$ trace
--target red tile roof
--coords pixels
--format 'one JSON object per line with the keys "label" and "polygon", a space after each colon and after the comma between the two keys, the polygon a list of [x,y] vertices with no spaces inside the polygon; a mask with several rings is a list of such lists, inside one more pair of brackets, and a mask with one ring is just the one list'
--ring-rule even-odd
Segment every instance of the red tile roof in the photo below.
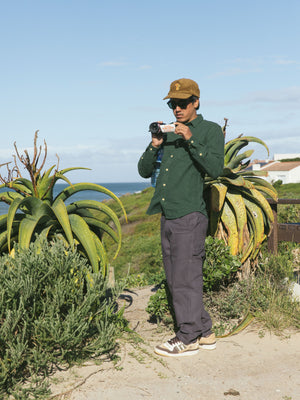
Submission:
{"label": "red tile roof", "polygon": [[272,162],[266,165],[261,167],[261,170],[270,171],[289,171],[297,167],[300,167],[300,161],[290,161],[286,162],[274,161],[276,162]]}

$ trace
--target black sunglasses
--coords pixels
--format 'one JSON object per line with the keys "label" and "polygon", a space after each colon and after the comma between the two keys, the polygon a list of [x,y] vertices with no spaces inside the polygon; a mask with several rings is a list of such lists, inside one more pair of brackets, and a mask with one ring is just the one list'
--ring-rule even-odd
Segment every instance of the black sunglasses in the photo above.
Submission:
{"label": "black sunglasses", "polygon": [[189,104],[195,101],[193,97],[191,97],[187,99],[170,99],[167,103],[167,104],[172,110],[176,109],[177,106],[182,109],[186,109],[188,105]]}

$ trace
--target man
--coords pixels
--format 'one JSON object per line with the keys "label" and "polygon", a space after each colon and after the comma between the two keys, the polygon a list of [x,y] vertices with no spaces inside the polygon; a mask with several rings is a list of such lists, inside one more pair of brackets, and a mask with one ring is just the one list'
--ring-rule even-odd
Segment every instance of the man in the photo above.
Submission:
{"label": "man", "polygon": [[155,169],[157,154],[162,154],[159,174],[157,179],[155,191],[147,212],[149,214],[161,213],[161,241],[164,267],[167,281],[172,297],[178,330],[175,337],[160,345],[156,346],[155,351],[158,355],[169,356],[184,356],[196,354],[200,348],[212,349],[216,347],[215,335],[211,332],[212,325],[211,318],[204,308],[203,303],[203,285],[202,266],[205,256],[205,240],[208,224],[205,202],[203,198],[203,188],[205,175],[215,178],[221,174],[224,162],[224,138],[221,127],[215,123],[204,120],[201,114],[198,115],[200,91],[197,83],[192,80],[182,78],[171,83],[169,93],[164,99],[170,99],[167,104],[172,109],[176,119],[175,126],[175,132],[169,132],[162,135],[152,133],[152,140],[139,161],[138,166],[139,174],[145,178],[149,178]]}

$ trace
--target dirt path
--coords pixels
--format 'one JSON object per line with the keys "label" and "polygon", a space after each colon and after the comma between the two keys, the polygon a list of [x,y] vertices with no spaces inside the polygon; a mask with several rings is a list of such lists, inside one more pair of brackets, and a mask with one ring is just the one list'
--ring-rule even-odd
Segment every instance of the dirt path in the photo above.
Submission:
{"label": "dirt path", "polygon": [[52,389],[54,394],[63,394],[55,399],[82,400],[139,400],[143,399],[176,400],[228,400],[232,399],[249,400],[300,400],[300,332],[294,333],[284,339],[266,333],[262,335],[256,327],[251,325],[244,331],[237,335],[219,340],[215,351],[203,350],[193,357],[167,358],[156,356],[153,352],[154,345],[169,338],[173,332],[159,332],[156,325],[151,324],[147,321],[148,315],[145,310],[152,288],[144,288],[128,294],[132,299],[132,304],[127,307],[125,315],[130,322],[130,326],[144,339],[144,343],[121,343],[121,360],[114,366],[107,361],[97,366],[93,362],[55,375]]}

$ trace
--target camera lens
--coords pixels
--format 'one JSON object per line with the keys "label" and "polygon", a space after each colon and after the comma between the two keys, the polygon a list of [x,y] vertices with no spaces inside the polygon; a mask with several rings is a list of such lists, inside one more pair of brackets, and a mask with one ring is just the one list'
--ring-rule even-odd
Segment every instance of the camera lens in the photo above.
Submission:
{"label": "camera lens", "polygon": [[150,130],[151,134],[159,134],[161,132],[159,124],[156,122],[152,122],[154,123],[151,123],[149,127],[149,132]]}

